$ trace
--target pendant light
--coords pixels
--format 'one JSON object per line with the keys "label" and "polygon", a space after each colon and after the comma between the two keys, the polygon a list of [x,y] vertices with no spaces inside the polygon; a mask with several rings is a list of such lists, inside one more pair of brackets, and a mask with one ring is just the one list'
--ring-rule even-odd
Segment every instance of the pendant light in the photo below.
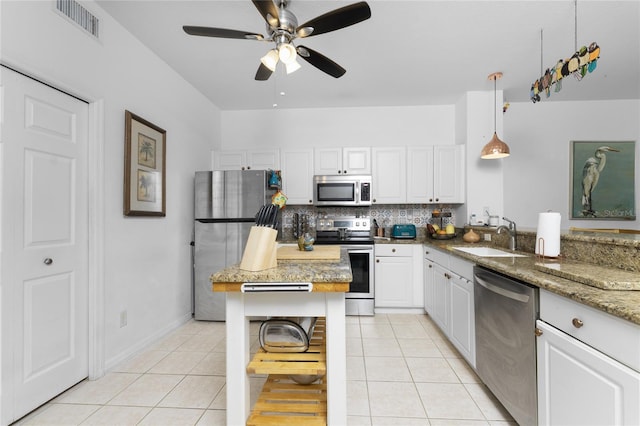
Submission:
{"label": "pendant light", "polygon": [[492,138],[484,147],[481,152],[481,159],[497,159],[506,157],[510,155],[510,151],[507,144],[498,138],[496,130],[496,85],[496,81],[501,78],[503,74],[500,72],[489,74],[488,79],[494,81],[494,133]]}

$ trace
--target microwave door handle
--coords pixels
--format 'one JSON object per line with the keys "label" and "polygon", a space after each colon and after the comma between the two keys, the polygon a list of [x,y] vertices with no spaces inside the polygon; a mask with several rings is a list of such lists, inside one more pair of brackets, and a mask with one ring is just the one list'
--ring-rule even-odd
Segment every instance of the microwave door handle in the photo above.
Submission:
{"label": "microwave door handle", "polygon": [[360,198],[360,181],[357,181],[353,184],[355,185],[355,189],[354,193],[355,199],[356,204],[360,204],[361,199]]}

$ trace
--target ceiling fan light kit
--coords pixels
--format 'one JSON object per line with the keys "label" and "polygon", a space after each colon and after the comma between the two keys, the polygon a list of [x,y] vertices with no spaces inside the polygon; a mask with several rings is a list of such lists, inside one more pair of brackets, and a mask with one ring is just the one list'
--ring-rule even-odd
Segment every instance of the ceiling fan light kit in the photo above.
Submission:
{"label": "ceiling fan light kit", "polygon": [[372,14],[367,3],[363,1],[339,8],[312,19],[299,26],[296,16],[287,8],[289,0],[278,0],[278,6],[271,0],[252,0],[253,4],[265,20],[267,27],[267,36],[249,32],[221,28],[188,26],[183,26],[183,30],[189,35],[248,40],[271,41],[276,44],[276,48],[271,50],[261,58],[259,67],[255,76],[255,80],[262,81],[267,80],[275,70],[278,62],[285,64],[287,74],[294,72],[302,66],[295,59],[299,56],[318,69],[336,78],[341,77],[346,72],[344,68],[325,56],[307,47],[294,45],[293,41],[297,38],[304,38],[330,32],[356,24],[370,18]]}
{"label": "ceiling fan light kit", "polygon": [[496,90],[496,83],[498,79],[502,78],[503,74],[500,72],[496,72],[489,75],[488,79],[494,81],[494,102],[493,106],[494,112],[494,133],[492,138],[483,148],[481,152],[481,159],[497,159],[504,158],[510,155],[510,149],[506,143],[498,138],[496,128],[496,103],[497,99]]}

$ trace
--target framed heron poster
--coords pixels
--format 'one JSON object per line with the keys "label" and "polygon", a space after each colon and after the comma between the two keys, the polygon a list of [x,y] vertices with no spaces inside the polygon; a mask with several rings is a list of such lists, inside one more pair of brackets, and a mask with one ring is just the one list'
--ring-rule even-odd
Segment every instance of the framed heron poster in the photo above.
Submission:
{"label": "framed heron poster", "polygon": [[571,141],[571,219],[622,220],[635,220],[636,216],[635,208],[635,141]]}
{"label": "framed heron poster", "polygon": [[125,111],[125,159],[124,182],[124,216],[165,216],[166,204],[165,198],[166,174],[165,162],[166,158],[166,131],[129,111]]}

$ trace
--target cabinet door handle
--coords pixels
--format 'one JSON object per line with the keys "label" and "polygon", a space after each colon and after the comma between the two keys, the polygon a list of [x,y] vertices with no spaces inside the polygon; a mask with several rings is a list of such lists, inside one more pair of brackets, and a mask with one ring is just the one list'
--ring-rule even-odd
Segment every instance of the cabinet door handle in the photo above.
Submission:
{"label": "cabinet door handle", "polygon": [[450,279],[451,277],[448,273],[444,273],[445,278]]}
{"label": "cabinet door handle", "polygon": [[430,264],[429,263],[428,268],[432,268],[432,265]]}
{"label": "cabinet door handle", "polygon": [[49,258],[45,258],[43,261],[44,264],[48,266],[52,264],[53,263],[53,259]]}
{"label": "cabinet door handle", "polygon": [[347,170],[342,171],[345,173],[343,174],[347,174]]}
{"label": "cabinet door handle", "polygon": [[393,247],[392,252],[395,253],[396,251],[395,247],[394,249]]}
{"label": "cabinet door handle", "polygon": [[381,261],[378,259],[376,259],[376,263],[379,263]]}
{"label": "cabinet door handle", "polygon": [[572,321],[573,326],[577,328],[581,328],[584,324],[583,321],[578,318],[573,318]]}
{"label": "cabinet door handle", "polygon": [[543,335],[543,331],[539,328],[536,327],[535,330],[535,336],[539,337],[539,336]]}
{"label": "cabinet door handle", "polygon": [[341,174],[343,172],[340,170],[338,170],[338,174]]}

